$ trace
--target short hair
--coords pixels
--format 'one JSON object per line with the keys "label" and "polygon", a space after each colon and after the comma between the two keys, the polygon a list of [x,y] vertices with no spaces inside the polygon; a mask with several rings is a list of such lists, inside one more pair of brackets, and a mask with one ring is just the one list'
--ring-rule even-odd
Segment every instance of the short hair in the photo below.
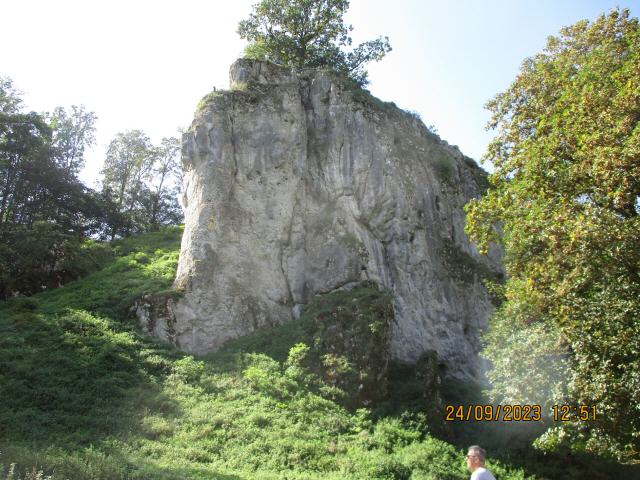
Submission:
{"label": "short hair", "polygon": [[486,457],[486,451],[478,445],[474,445],[469,447],[468,452],[473,452],[473,455],[476,455],[483,462],[485,461]]}

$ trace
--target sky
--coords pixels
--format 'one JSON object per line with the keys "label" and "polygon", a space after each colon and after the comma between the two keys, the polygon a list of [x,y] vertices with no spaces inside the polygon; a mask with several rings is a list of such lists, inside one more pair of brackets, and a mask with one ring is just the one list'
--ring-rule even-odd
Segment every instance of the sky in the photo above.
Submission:
{"label": "sky", "polygon": [[[228,67],[241,55],[246,42],[236,34],[238,21],[248,16],[257,0],[101,0],[0,0],[0,75],[12,78],[28,110],[50,112],[57,106],[81,105],[97,114],[97,143],[86,155],[87,163],[80,178],[92,187],[98,177],[109,142],[120,131],[143,129],[156,144],[190,125],[198,101],[214,87],[228,88]],[[484,130],[489,116],[483,105],[496,94],[506,89],[515,78],[524,59],[543,50],[548,35],[558,35],[559,29],[582,19],[593,19],[615,7],[629,8],[633,17],[640,15],[639,0],[616,1],[600,0],[352,0],[344,21],[353,25],[353,44],[387,35],[393,49],[381,62],[369,65],[370,92],[384,101],[392,101],[402,108],[419,112],[425,124],[435,126],[440,136],[450,144],[458,145],[463,153],[479,161],[494,133]]]}

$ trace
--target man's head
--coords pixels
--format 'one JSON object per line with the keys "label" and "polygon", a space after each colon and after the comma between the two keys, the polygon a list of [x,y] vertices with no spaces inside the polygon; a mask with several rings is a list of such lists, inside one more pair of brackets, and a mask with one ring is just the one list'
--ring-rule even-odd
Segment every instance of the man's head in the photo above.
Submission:
{"label": "man's head", "polygon": [[475,445],[468,448],[468,452],[466,458],[467,464],[467,468],[472,472],[478,468],[484,466],[486,455],[486,451],[479,446]]}

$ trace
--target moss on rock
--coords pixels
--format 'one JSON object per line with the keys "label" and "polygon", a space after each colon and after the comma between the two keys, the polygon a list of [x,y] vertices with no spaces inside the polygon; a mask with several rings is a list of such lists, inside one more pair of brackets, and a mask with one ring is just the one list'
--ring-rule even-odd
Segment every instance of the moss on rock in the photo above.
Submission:
{"label": "moss on rock", "polygon": [[314,367],[328,384],[345,391],[351,407],[376,404],[387,395],[387,374],[390,352],[391,323],[393,319],[393,301],[390,292],[381,290],[374,283],[366,283],[349,290],[338,291],[315,297],[303,315],[312,320],[316,331],[314,341],[313,350],[318,360]]}
{"label": "moss on rock", "polygon": [[350,289],[344,289],[317,296],[307,305],[300,318],[282,325],[259,328],[252,334],[227,342],[218,354],[223,356],[237,352],[263,353],[284,364],[294,347],[302,343],[309,347],[302,367],[320,377],[325,384],[344,393],[335,399],[350,408],[374,405],[386,398],[388,386],[388,368],[390,357],[391,324],[394,315],[392,294],[380,289],[374,282],[364,282]]}

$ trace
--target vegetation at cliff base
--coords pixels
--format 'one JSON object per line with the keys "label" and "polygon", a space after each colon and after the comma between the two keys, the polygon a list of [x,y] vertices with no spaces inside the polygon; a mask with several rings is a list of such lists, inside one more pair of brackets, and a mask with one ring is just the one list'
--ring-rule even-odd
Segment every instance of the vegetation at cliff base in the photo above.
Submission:
{"label": "vegetation at cliff base", "polygon": [[[385,294],[370,286],[317,298],[298,321],[236,340],[217,353],[197,358],[143,336],[128,309],[137,297],[170,288],[177,264],[181,229],[175,228],[107,243],[114,256],[102,270],[57,289],[0,303],[0,478],[34,478],[38,470],[56,480],[175,479],[466,479],[463,450],[470,437],[461,437],[457,447],[448,442],[457,438],[436,427],[427,416],[422,387],[410,367],[391,364],[387,399],[372,407],[352,407],[335,372],[350,378],[356,357],[373,350],[368,347],[351,359],[339,355],[323,364],[324,374],[316,367],[327,330],[321,326],[336,314],[365,319],[361,326],[346,323],[343,333],[347,341],[363,326],[372,331],[372,342],[384,326]],[[541,459],[524,451],[509,453],[495,444],[489,466],[499,479],[552,478],[581,478],[587,470],[593,478],[604,479],[619,466],[572,457]],[[470,397],[458,394],[449,401],[468,402]],[[491,444],[491,432],[480,432],[484,441]],[[478,433],[459,426],[475,439]],[[618,478],[631,478],[623,470]],[[12,463],[14,475],[6,477]]]}
{"label": "vegetation at cliff base", "polygon": [[[0,304],[0,464],[17,463],[16,474],[36,468],[57,479],[260,478],[298,478],[409,478],[410,471],[441,472],[452,478],[465,478],[461,454],[453,447],[407,427],[396,417],[373,422],[369,410],[350,411],[330,398],[341,392],[303,367],[308,350],[298,342],[313,339],[289,334],[294,326],[240,340],[219,353],[198,360],[141,335],[127,308],[141,295],[169,288],[175,274],[181,229],[172,229],[111,243],[114,259],[102,270],[63,287],[27,298],[19,298]],[[363,300],[378,290],[365,289],[360,296]],[[438,458],[439,464],[429,465],[428,458]],[[510,478],[524,478],[519,473]]]}
{"label": "vegetation at cliff base", "polygon": [[499,130],[485,157],[495,166],[487,196],[469,203],[467,231],[485,249],[492,240],[504,245],[508,281],[501,291],[505,301],[492,319],[485,352],[494,365],[489,375],[497,398],[506,403],[541,404],[547,412],[553,404],[583,405],[596,410],[596,420],[573,420],[546,433],[537,443],[546,449],[598,452],[629,461],[640,460],[640,210],[640,25],[626,10],[615,10],[591,22],[583,21],[561,30],[560,36],[550,37],[544,52],[526,60],[513,84],[487,104],[493,115],[489,126]]}

